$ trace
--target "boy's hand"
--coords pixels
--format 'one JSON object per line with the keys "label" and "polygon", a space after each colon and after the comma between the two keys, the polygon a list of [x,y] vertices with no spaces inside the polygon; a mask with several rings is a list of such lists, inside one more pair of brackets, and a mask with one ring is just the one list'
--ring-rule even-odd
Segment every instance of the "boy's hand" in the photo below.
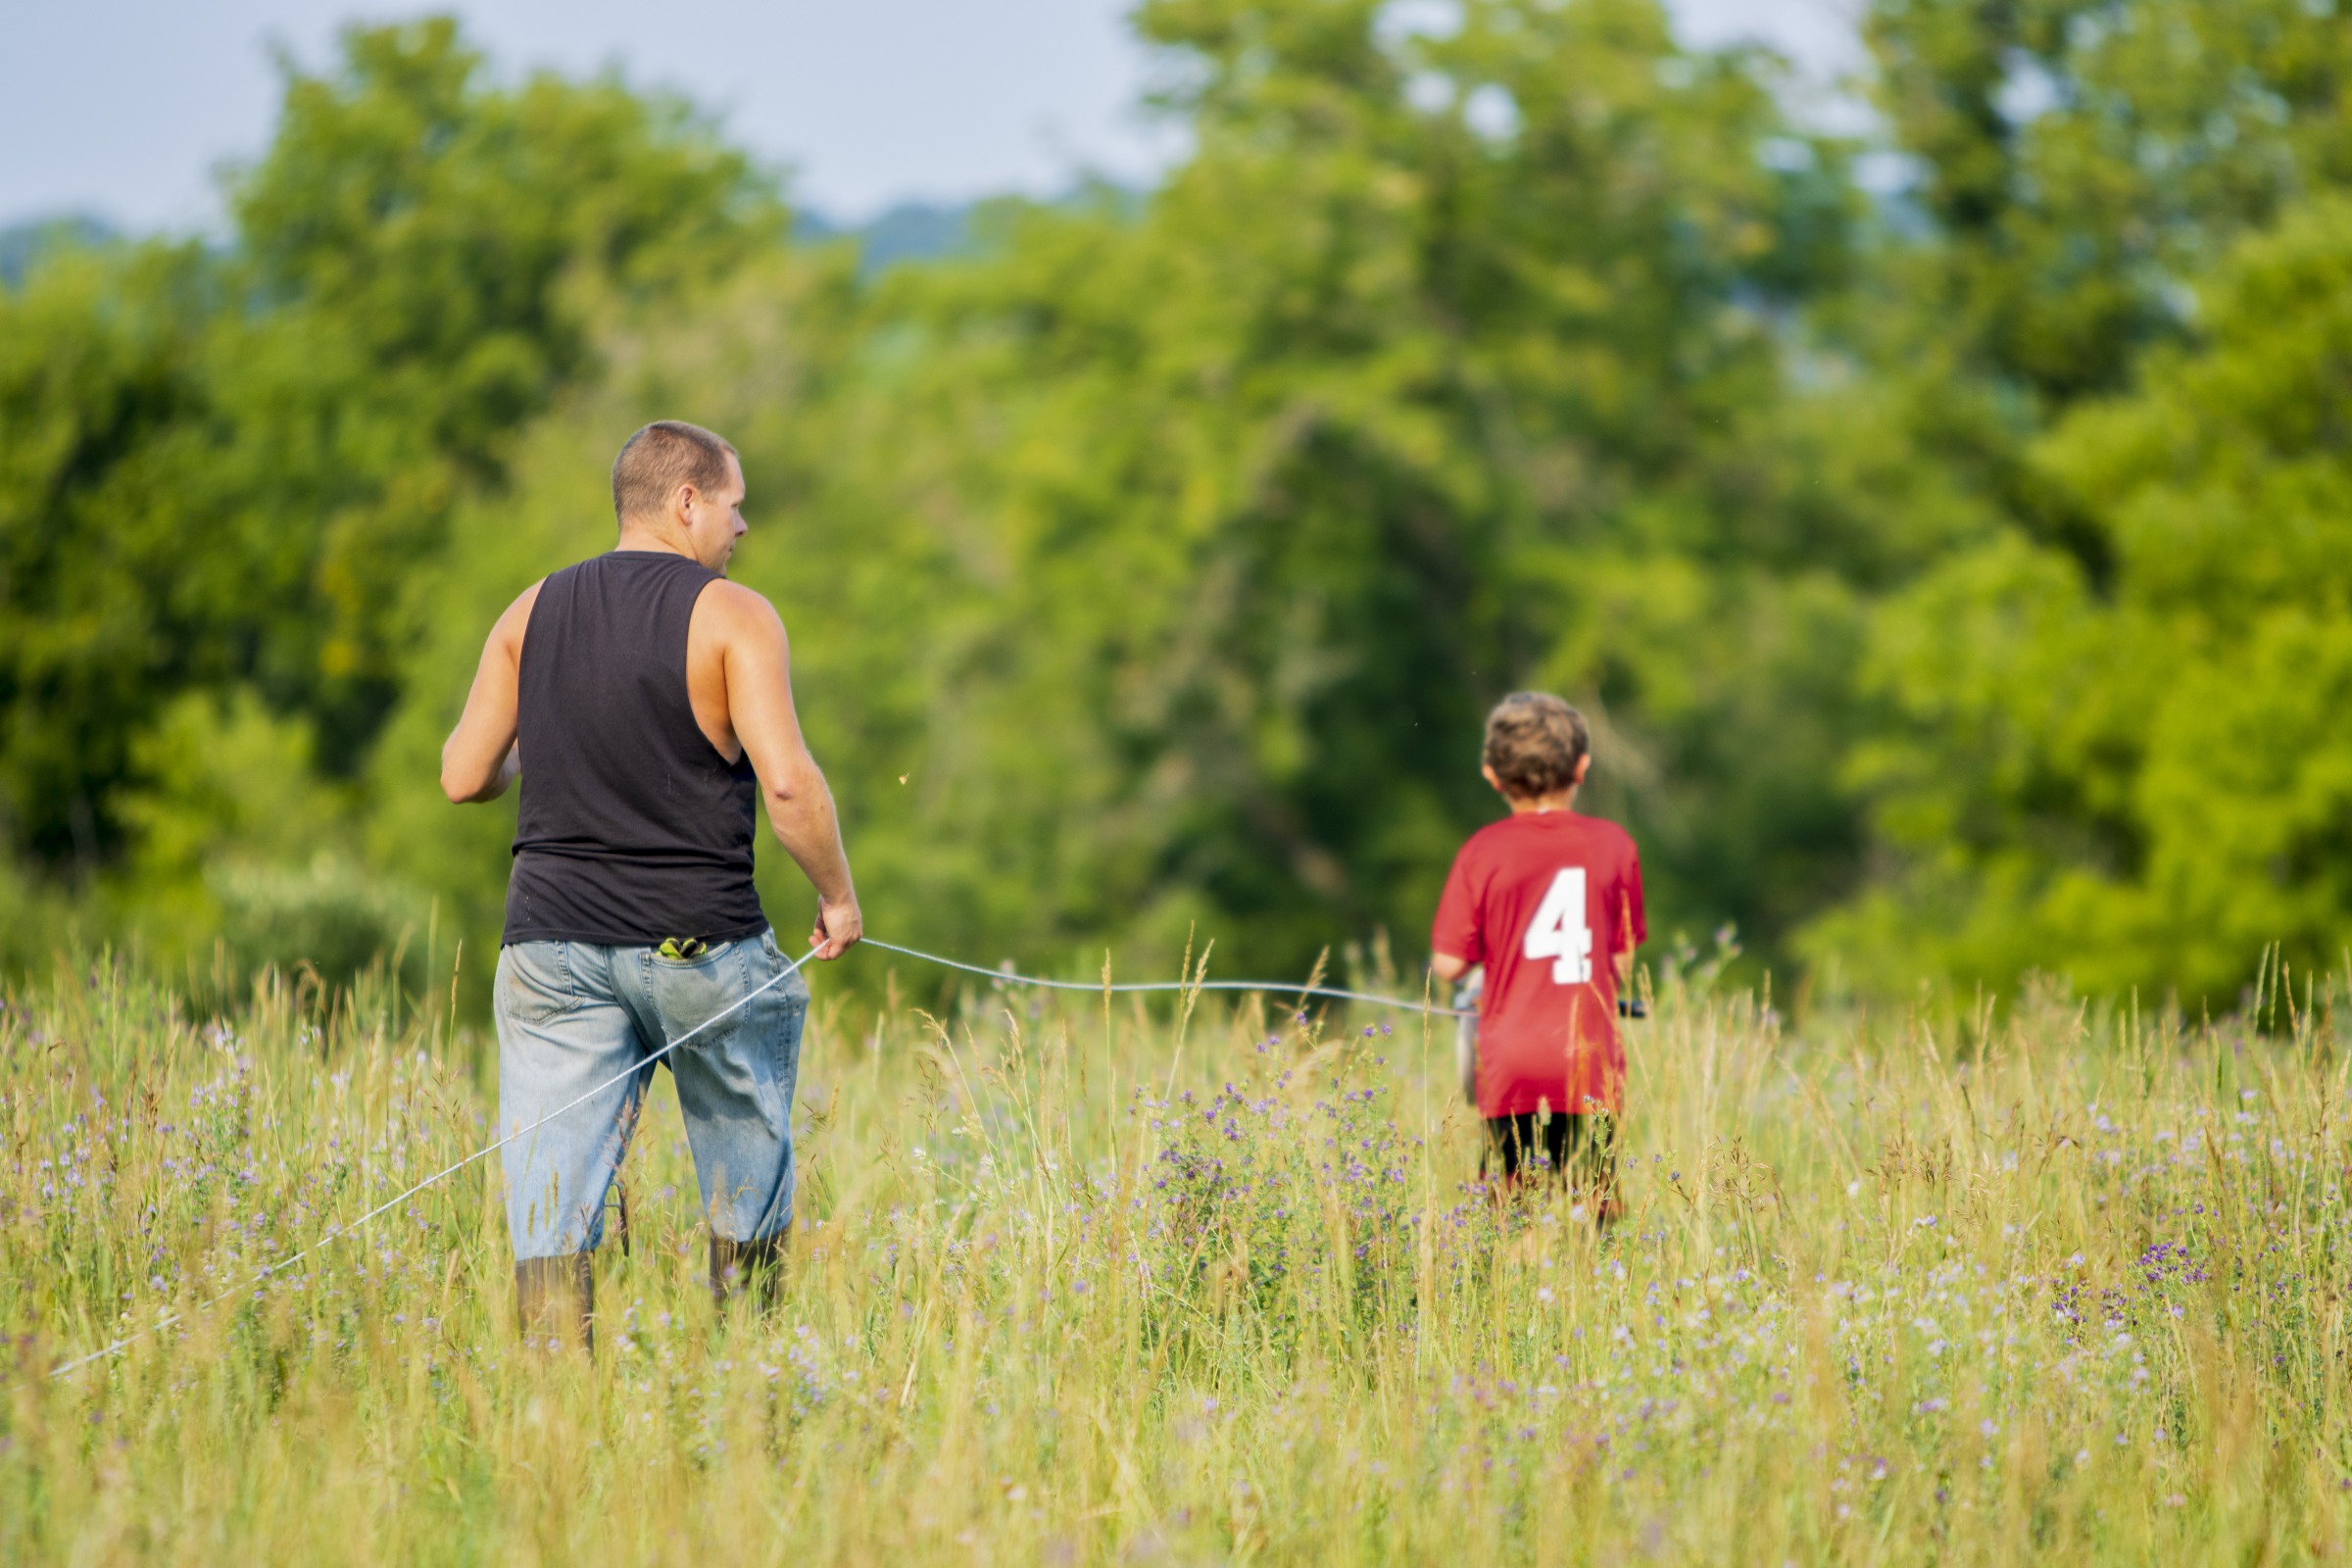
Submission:
{"label": "boy's hand", "polygon": [[1460,978],[1471,967],[1465,958],[1452,955],[1438,953],[1432,955],[1430,965],[1431,971],[1441,982],[1451,982]]}

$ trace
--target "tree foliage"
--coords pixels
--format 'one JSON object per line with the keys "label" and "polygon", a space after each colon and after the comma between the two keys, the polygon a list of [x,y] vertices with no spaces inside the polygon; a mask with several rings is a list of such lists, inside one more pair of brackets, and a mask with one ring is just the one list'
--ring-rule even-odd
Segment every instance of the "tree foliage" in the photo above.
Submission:
{"label": "tree foliage", "polygon": [[[875,929],[974,956],[1063,961],[1110,943],[1158,963],[1197,933],[1278,972],[1335,942],[1417,934],[1452,848],[1494,809],[1474,770],[1480,715],[1513,686],[1558,688],[1593,714],[1601,756],[1590,801],[1636,830],[1663,930],[1736,925],[1767,959],[1838,956],[1871,984],[2061,970],[2086,985],[2225,993],[2272,940],[2315,963],[2347,940],[2341,763],[2325,727],[2352,656],[2337,649],[2340,372],[2348,31],[2328,0],[1876,0],[1867,23],[1885,129],[1876,147],[1806,132],[1769,54],[1682,48],[1655,0],[1147,0],[1134,19],[1194,151],[1158,187],[985,207],[953,257],[866,271],[842,241],[793,241],[775,184],[690,108],[606,80],[495,82],[446,21],[350,32],[333,70],[289,73],[278,137],[230,186],[230,243],[44,247],[0,306],[0,775],[19,906],[52,908],[65,874],[89,917],[171,948],[225,931],[255,953],[359,955],[419,921],[484,948],[496,935],[507,813],[448,809],[430,766],[491,616],[528,581],[610,539],[604,466],[646,417],[682,416],[727,431],[745,453],[754,530],[737,569],[785,609],[808,725],[835,780]],[[1863,155],[1894,154],[1908,184],[1873,196]],[[761,862],[779,924],[800,896],[783,865]]]}
{"label": "tree foliage", "polygon": [[1936,239],[1910,279],[1928,293],[1938,325],[1977,367],[2055,403],[2121,389],[2139,351],[2181,330],[2188,283],[2217,264],[2237,236],[2270,223],[2286,204],[2352,177],[2346,93],[2352,90],[2352,32],[2329,0],[1876,0],[1867,27],[1881,68],[1879,97],[1897,144],[1915,158],[1918,201],[1935,222]]}
{"label": "tree foliage", "polygon": [[[863,349],[820,401],[829,438],[779,548],[817,734],[854,710],[844,752],[868,877],[940,940],[1052,948],[1113,934],[1172,955],[1196,921],[1267,963],[1303,966],[1334,936],[1418,928],[1454,844],[1491,809],[1474,762],[1484,708],[1517,684],[1563,685],[1610,721],[1612,802],[1648,834],[1669,908],[1774,929],[1840,885],[1858,845],[1817,756],[1841,744],[1859,590],[1922,551],[1861,503],[1877,480],[1775,404],[1793,315],[1842,277],[1855,212],[1833,146],[1794,136],[1773,100],[1770,61],[1679,50],[1653,4],[1601,0],[1580,5],[1472,4],[1444,35],[1394,32],[1375,4],[1148,6],[1140,25],[1168,52],[1199,152],[1131,218],[1122,202],[999,214],[995,250],[970,264],[892,275],[869,303]],[[834,686],[828,662],[856,646],[858,675]]]}
{"label": "tree foliage", "polygon": [[2352,390],[2352,204],[2332,197],[2245,244],[2203,293],[2195,344],[2152,353],[2130,393],[2082,407],[2035,450],[2038,471],[2094,521],[2109,570],[2095,581],[2076,558],[2011,530],[1938,567],[1886,611],[1873,672],[1905,719],[1859,754],[1888,840],[1911,853],[1909,869],[1822,934],[1824,947],[1868,953],[1887,971],[1928,963],[1949,972],[2007,976],[2029,968],[2065,969],[2086,987],[2228,1002],[2267,943],[2304,973],[2333,965],[2352,937],[2352,758],[2340,720],[2352,684],[2352,459],[2347,459],[2346,393]]}
{"label": "tree foliage", "polygon": [[320,76],[289,72],[280,133],[266,157],[231,182],[236,243],[225,255],[163,244],[64,258],[0,299],[0,607],[10,630],[0,661],[6,808],[16,848],[46,863],[102,864],[125,847],[117,797],[138,783],[134,739],[179,691],[246,681],[318,729],[318,765],[339,776],[356,769],[396,695],[408,578],[441,550],[450,510],[468,491],[498,488],[514,434],[595,364],[587,321],[601,293],[670,294],[719,273],[777,233],[779,214],[760,176],[682,107],[644,100],[612,81],[579,86],[542,75],[510,89],[490,85],[447,20],[348,33],[339,69]]}
{"label": "tree foliage", "polygon": [[2352,908],[2337,890],[2321,756],[2289,760],[2300,713],[2328,689],[2330,662],[2292,627],[2325,612],[2328,576],[2250,578],[2251,563],[2300,559],[2330,505],[2312,486],[2331,439],[2284,413],[2320,419],[2333,398],[2326,288],[2336,197],[2352,171],[2347,105],[2352,36],[2332,0],[1983,4],[1967,0],[1880,0],[1871,22],[1890,126],[1916,159],[1928,242],[1901,250],[1885,276],[1910,293],[1879,308],[1873,325],[1912,350],[1913,368],[1886,377],[1914,438],[1990,501],[2001,521],[1880,606],[1862,683],[1886,703],[1884,726],[1855,747],[1847,775],[1872,803],[1878,875],[1849,907],[1817,923],[1805,947],[1840,956],[1883,985],[1926,971],[1999,982],[2036,968],[2091,987],[2228,1004],[2271,942],[2303,966],[2332,962],[2352,937]]}

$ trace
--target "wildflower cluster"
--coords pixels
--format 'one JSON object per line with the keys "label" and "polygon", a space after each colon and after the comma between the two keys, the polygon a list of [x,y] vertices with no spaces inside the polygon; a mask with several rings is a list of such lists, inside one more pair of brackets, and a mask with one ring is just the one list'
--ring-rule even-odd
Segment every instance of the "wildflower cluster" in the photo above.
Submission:
{"label": "wildflower cluster", "polygon": [[[1389,1108],[1394,1095],[1381,1058],[1332,1053],[1316,1065],[1281,1067],[1255,1092],[1231,1082],[1206,1093],[1139,1101],[1148,1127],[1163,1141],[1150,1169],[1149,1231],[1160,1255],[1175,1260],[1185,1285],[1206,1288],[1220,1306],[1250,1310],[1276,1325],[1293,1324],[1302,1304],[1332,1300],[1360,1315],[1408,1294],[1421,1197],[1412,1178],[1421,1167],[1420,1141],[1399,1128]],[[1278,1037],[1259,1050],[1269,1054],[1281,1046]]]}

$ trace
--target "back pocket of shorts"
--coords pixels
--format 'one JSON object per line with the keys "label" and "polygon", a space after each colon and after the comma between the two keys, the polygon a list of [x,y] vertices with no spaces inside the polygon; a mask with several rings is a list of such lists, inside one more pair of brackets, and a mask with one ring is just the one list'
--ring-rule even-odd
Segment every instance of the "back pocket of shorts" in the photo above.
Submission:
{"label": "back pocket of shorts", "polygon": [[570,972],[568,944],[557,942],[531,942],[508,946],[502,950],[496,986],[498,1007],[502,1013],[525,1022],[544,1023],[574,1009],[579,1001]]}

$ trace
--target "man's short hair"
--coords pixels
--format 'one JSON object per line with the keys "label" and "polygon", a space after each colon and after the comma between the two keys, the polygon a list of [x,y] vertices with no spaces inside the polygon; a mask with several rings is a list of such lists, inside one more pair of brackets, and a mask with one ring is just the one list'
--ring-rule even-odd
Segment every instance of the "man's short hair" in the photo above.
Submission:
{"label": "man's short hair", "polygon": [[728,459],[736,451],[728,442],[707,429],[683,421],[658,420],[638,429],[621,448],[612,469],[613,501],[617,519],[658,514],[680,484],[691,484],[703,492],[720,492],[728,482]]}
{"label": "man's short hair", "polygon": [[1486,726],[1483,760],[1510,796],[1528,798],[1555,794],[1575,784],[1578,766],[1590,753],[1590,734],[1585,716],[1561,699],[1547,693],[1518,692],[1503,698],[1490,713]]}

